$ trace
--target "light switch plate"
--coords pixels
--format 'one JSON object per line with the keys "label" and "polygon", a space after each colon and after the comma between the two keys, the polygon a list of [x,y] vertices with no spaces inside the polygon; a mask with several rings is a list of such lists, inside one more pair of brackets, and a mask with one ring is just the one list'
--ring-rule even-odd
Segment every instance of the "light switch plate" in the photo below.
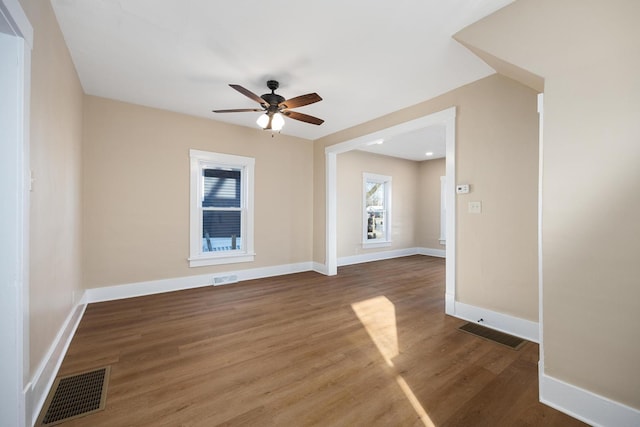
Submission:
{"label": "light switch plate", "polygon": [[482,212],[482,202],[478,201],[473,201],[468,203],[468,212],[470,213],[474,213],[478,214]]}

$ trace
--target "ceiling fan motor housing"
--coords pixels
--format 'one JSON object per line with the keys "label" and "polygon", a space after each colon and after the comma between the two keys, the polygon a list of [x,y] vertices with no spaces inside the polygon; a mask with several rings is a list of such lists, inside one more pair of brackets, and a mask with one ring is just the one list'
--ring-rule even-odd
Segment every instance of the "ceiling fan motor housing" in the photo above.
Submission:
{"label": "ceiling fan motor housing", "polygon": [[284,101],[286,101],[284,97],[274,93],[279,86],[279,82],[274,80],[267,81],[267,87],[273,92],[261,95],[261,98],[268,104],[267,111],[268,113],[273,114],[279,111],[278,105]]}

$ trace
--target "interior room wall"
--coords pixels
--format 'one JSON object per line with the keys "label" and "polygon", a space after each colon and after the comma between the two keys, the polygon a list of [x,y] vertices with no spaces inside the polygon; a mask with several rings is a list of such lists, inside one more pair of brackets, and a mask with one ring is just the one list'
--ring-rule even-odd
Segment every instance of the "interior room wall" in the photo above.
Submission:
{"label": "interior room wall", "polygon": [[[83,280],[86,287],[90,288],[253,268],[308,262],[312,259],[313,185],[313,144],[307,140],[263,131],[95,97],[85,97],[83,166],[84,228],[83,237],[84,261]],[[189,253],[189,148],[244,156],[255,157],[255,244],[256,256],[254,262],[205,267],[189,268],[187,260]]]}
{"label": "interior room wall", "polygon": [[[470,194],[457,197],[457,222],[456,299],[461,302],[532,321],[538,321],[537,246],[537,195],[538,137],[537,92],[504,76],[495,74],[422,103],[315,141],[314,173],[314,211],[325,213],[324,197],[319,196],[325,192],[325,147],[346,141],[454,106],[457,107],[456,130],[456,159],[457,183],[470,183],[472,190]],[[325,215],[319,215],[314,218],[314,261],[325,262]],[[469,214],[467,207],[468,201],[482,201],[483,214]]]}
{"label": "interior room wall", "polygon": [[640,370],[636,367],[640,356],[640,340],[636,339],[640,322],[640,264],[637,259],[640,248],[640,224],[637,213],[640,209],[640,169],[638,163],[640,156],[640,112],[638,100],[640,96],[640,52],[638,48],[640,3],[634,0],[588,1],[520,0],[462,31],[456,37],[505,61],[545,78],[544,110],[543,209],[542,245],[543,263],[543,324],[544,374],[640,410]]}
{"label": "interior room wall", "polygon": [[440,177],[445,176],[446,172],[445,165],[445,159],[426,160],[418,163],[418,182],[416,198],[417,203],[416,224],[416,246],[424,248],[444,250],[445,246],[440,244],[441,210],[441,182]]}
{"label": "interior room wall", "polygon": [[[413,161],[401,159],[355,150],[337,155],[337,180],[338,184],[337,199],[337,250],[338,258],[362,254],[415,247],[415,224],[418,163]],[[364,249],[362,244],[363,240],[363,176],[365,172],[392,177],[392,224],[391,233],[392,243],[390,247]]]}
{"label": "interior room wall", "polygon": [[30,285],[29,294],[30,378],[40,365],[66,319],[81,296],[81,168],[82,122],[83,94],[82,88],[50,3],[46,1],[31,1],[22,0],[21,4],[34,30],[34,43],[32,54],[30,133],[30,159],[33,178],[30,215],[29,267]]}

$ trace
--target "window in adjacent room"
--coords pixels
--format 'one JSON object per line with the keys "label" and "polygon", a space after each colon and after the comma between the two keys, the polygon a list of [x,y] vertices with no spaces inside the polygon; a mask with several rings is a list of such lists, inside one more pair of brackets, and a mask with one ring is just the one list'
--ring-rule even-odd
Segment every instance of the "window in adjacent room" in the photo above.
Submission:
{"label": "window in adjacent room", "polygon": [[363,173],[363,204],[364,208],[363,217],[363,247],[373,247],[390,246],[391,242],[391,187],[392,179],[390,176],[386,176],[368,173]]}
{"label": "window in adjacent room", "polygon": [[253,158],[194,150],[190,150],[191,166],[190,243],[190,253],[189,262],[191,267],[253,261],[255,256],[253,245],[253,181],[255,160]]}

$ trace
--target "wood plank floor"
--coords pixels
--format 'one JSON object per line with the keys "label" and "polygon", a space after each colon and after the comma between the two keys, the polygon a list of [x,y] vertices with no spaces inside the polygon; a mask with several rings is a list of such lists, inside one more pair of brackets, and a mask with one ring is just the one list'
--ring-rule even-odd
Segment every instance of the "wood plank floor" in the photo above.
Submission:
{"label": "wood plank floor", "polygon": [[444,315],[444,259],[414,256],[339,268],[339,276],[327,277],[311,272],[245,282],[221,287],[210,287],[89,305],[62,365],[59,376],[108,365],[112,367],[105,411],[67,422],[63,426],[488,426],[574,426],[585,425],[537,401],[537,377],[538,345],[529,342],[518,352],[456,330],[464,321]]}

